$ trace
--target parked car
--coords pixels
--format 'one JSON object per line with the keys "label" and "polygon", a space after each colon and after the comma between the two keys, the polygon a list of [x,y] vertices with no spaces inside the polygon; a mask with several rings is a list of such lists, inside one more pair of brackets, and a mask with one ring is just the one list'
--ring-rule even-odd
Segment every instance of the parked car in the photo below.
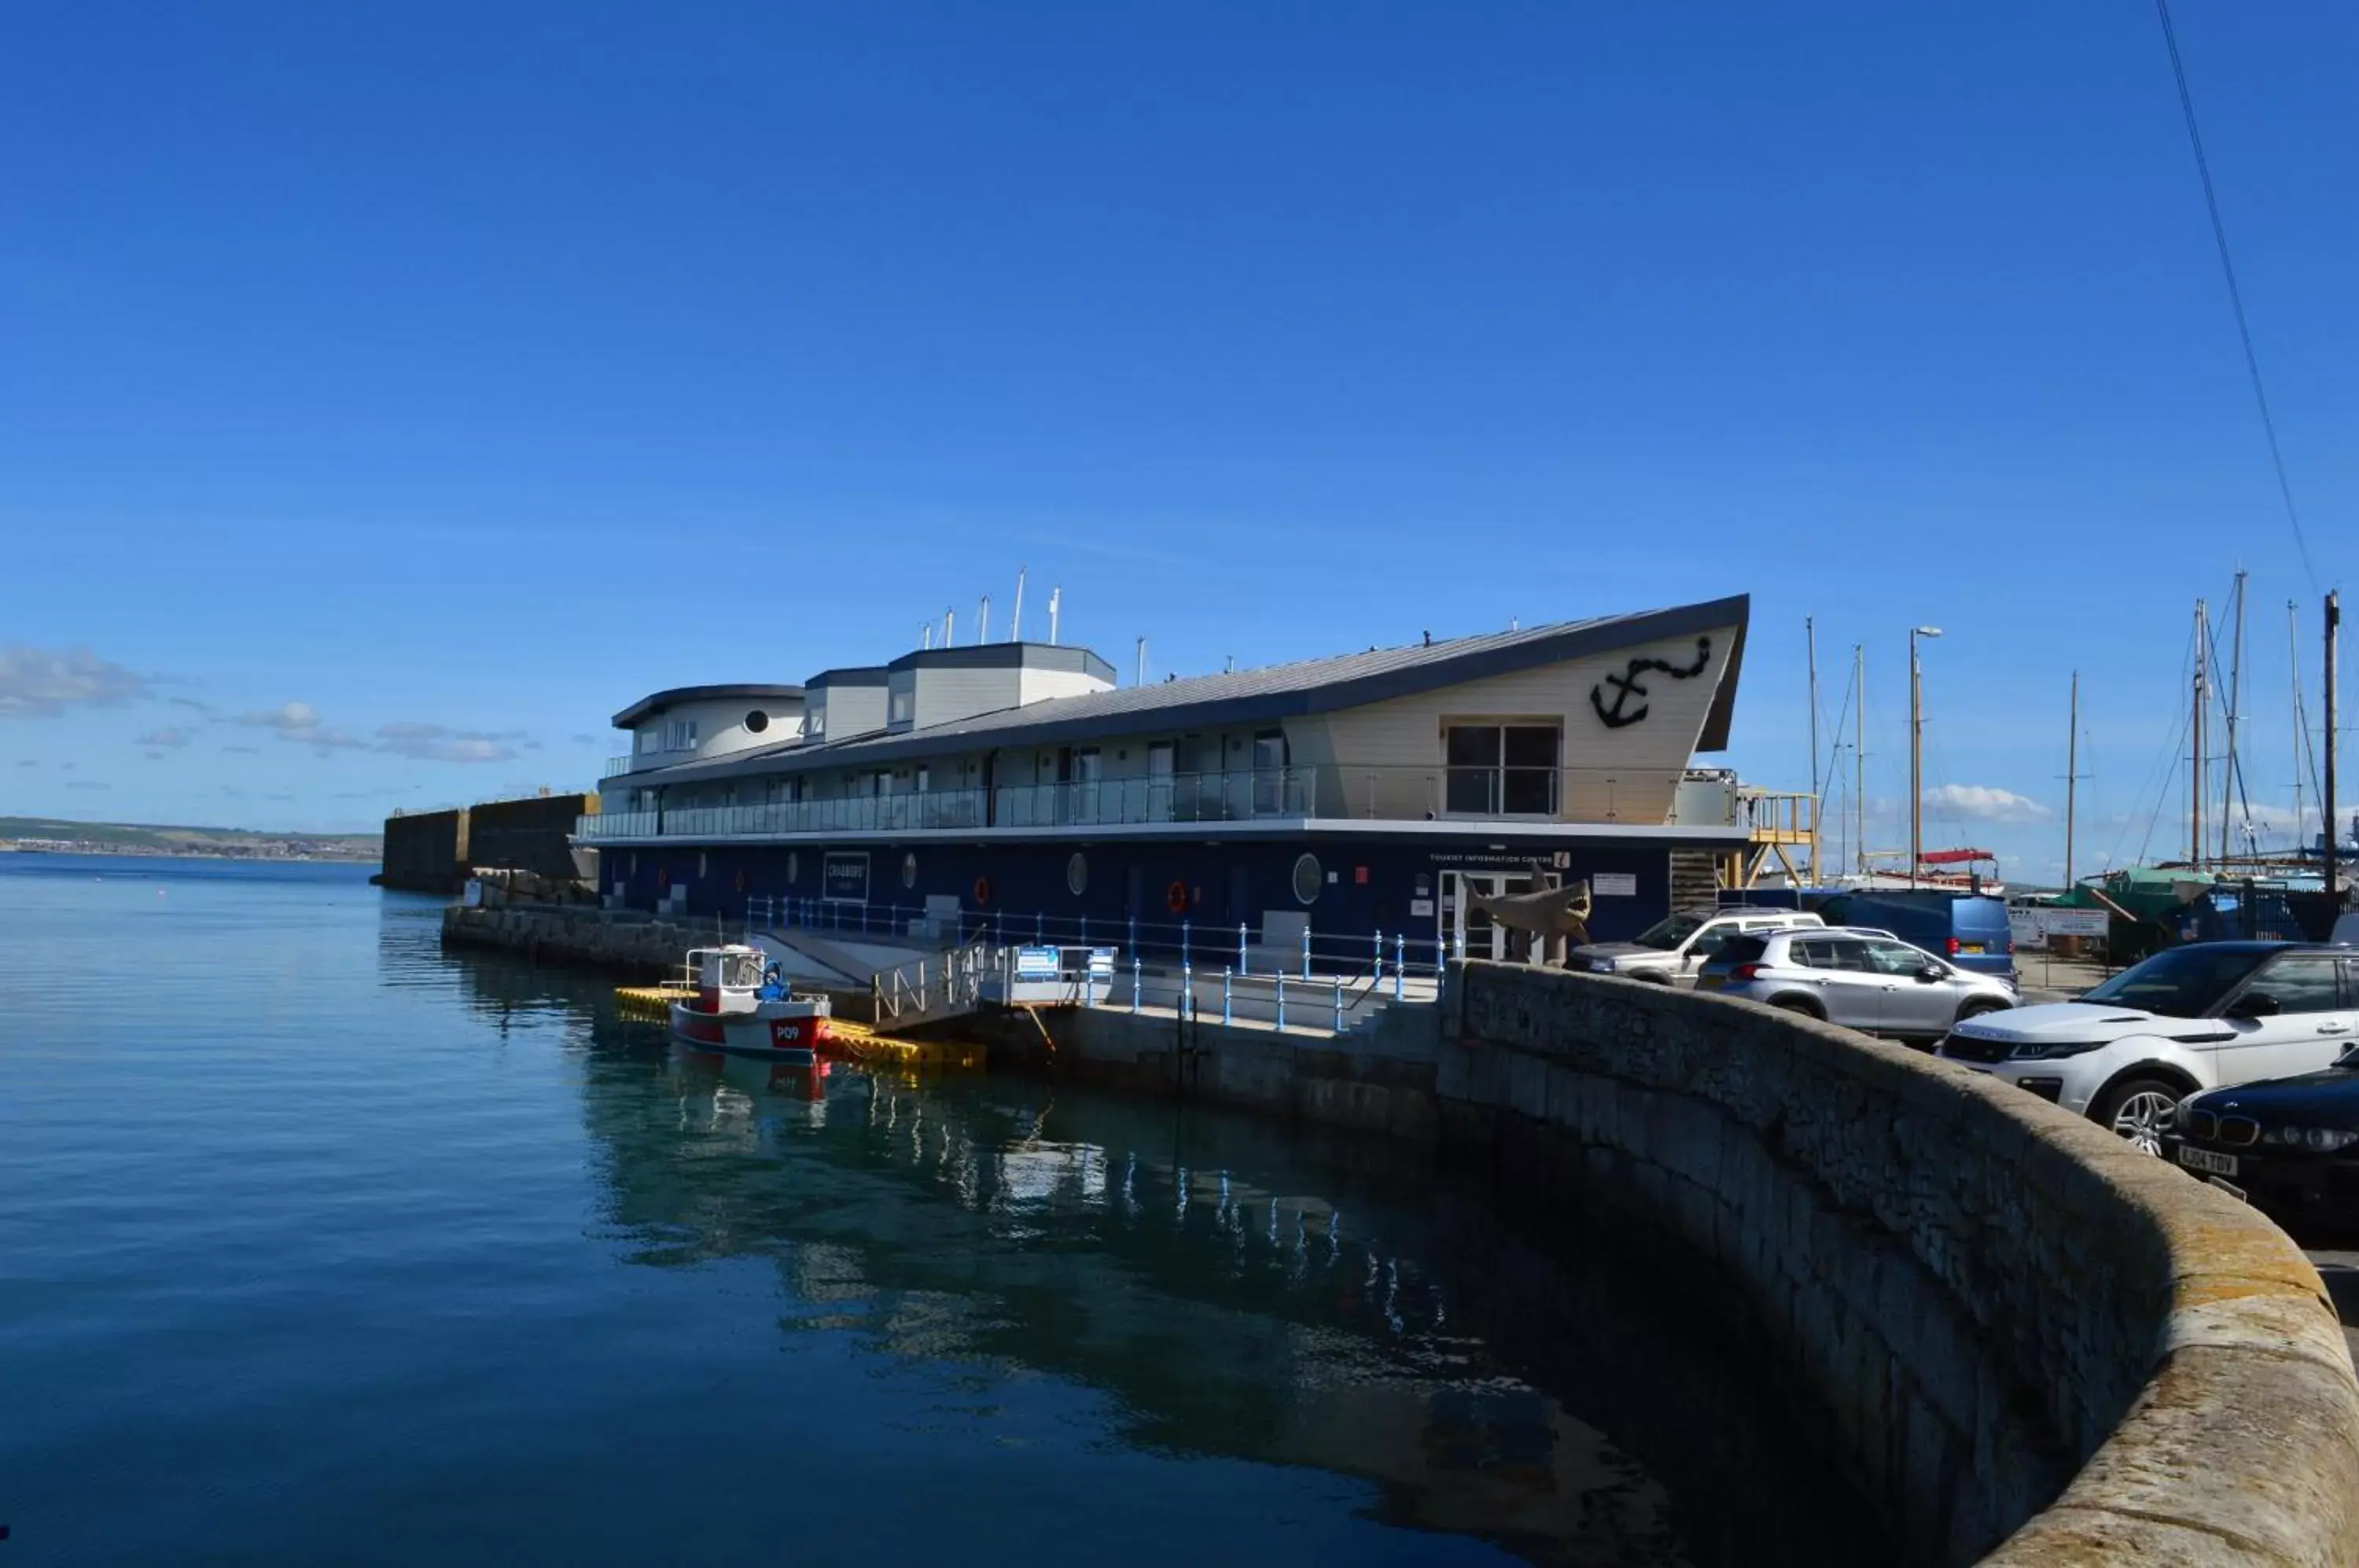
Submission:
{"label": "parked car", "polygon": [[1979,973],[2013,977],[2015,971],[2013,935],[2005,901],[1995,897],[1941,888],[1891,888],[1840,893],[1817,907],[1828,925],[1880,927],[1896,932],[1900,939],[1941,957],[1956,966]]}
{"label": "parked car", "polygon": [[1675,913],[1629,942],[1584,944],[1568,956],[1568,967],[1661,984],[1691,987],[1702,964],[1732,937],[1768,931],[1823,927],[1825,922],[1819,915],[1794,909],[1740,906]]}
{"label": "parked car", "polygon": [[2067,1003],[2021,1007],[1962,1022],[1942,1040],[1939,1053],[2001,1077],[2105,1126],[2147,1152],[2159,1153],[2179,1102],[2195,1092],[2312,1073],[2331,1065],[2359,1033],[2359,957],[2347,948],[2309,942],[2224,942],[2168,948]]}
{"label": "parked car", "polygon": [[2263,1207],[2288,1214],[2329,1211],[2340,1218],[2359,1220],[2359,1049],[2346,1048],[2332,1066],[2312,1073],[2198,1094],[2181,1103],[2173,1130],[2163,1139],[2167,1155],[2184,1168]]}
{"label": "parked car", "polygon": [[1887,932],[1854,927],[1775,931],[1733,937],[1699,970],[1698,989],[1749,999],[1868,1032],[1929,1041],[1938,1040],[1960,1021],[2016,1006],[2018,995],[2010,981],[1962,969]]}

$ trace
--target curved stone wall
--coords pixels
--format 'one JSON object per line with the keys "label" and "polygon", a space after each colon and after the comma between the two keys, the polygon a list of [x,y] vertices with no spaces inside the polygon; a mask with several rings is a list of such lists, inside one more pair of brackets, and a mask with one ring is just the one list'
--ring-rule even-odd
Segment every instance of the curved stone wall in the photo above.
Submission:
{"label": "curved stone wall", "polygon": [[1529,1214],[1565,1204],[1705,1258],[1724,1279],[1728,1312],[1912,1562],[2019,1564],[2359,1563],[2359,1384],[2319,1276],[2282,1232],[2244,1205],[2020,1091],[1924,1054],[1754,1005],[1590,975],[1470,963],[1447,988],[1438,1086],[1444,1140],[1488,1160],[1502,1195]]}

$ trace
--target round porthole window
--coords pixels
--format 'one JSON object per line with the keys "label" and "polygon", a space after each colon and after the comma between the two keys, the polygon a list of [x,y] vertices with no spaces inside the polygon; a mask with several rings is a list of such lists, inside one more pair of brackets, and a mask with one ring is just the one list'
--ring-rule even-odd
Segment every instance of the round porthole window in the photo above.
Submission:
{"label": "round porthole window", "polygon": [[1299,902],[1308,905],[1315,901],[1323,885],[1323,871],[1315,855],[1305,853],[1295,863],[1292,875],[1293,893]]}
{"label": "round porthole window", "polygon": [[756,709],[748,712],[745,716],[744,726],[749,733],[760,734],[766,730],[769,721],[768,716],[765,711]]}
{"label": "round porthole window", "polygon": [[1066,880],[1070,891],[1077,897],[1085,893],[1088,884],[1088,866],[1085,855],[1076,851],[1069,859],[1066,875]]}
{"label": "round porthole window", "polygon": [[789,883],[798,883],[799,879],[799,852],[790,851],[787,864],[787,878]]}
{"label": "round porthole window", "polygon": [[905,854],[901,866],[901,882],[904,889],[914,889],[918,877],[918,861],[913,852]]}

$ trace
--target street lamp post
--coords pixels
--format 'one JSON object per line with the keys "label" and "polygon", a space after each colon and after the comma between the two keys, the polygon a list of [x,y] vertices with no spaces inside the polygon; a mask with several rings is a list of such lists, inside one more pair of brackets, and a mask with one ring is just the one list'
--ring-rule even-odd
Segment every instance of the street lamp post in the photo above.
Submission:
{"label": "street lamp post", "polygon": [[1922,732],[1921,669],[1918,650],[1919,638],[1938,638],[1943,635],[1940,627],[1914,626],[1909,631],[1910,738],[1910,847],[1908,875],[1910,887],[1917,887],[1921,858],[1921,772]]}

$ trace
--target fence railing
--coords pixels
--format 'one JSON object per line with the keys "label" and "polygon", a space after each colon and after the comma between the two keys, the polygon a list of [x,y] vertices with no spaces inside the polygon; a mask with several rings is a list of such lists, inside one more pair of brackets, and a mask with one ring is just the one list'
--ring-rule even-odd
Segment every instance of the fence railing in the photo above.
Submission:
{"label": "fence railing", "polygon": [[1688,778],[1676,769],[1536,768],[1321,765],[1229,772],[1152,775],[980,789],[927,789],[814,800],[669,806],[658,811],[615,811],[582,819],[576,836],[591,843],[641,839],[769,838],[799,835],[1253,821],[1258,819],[1633,822],[1732,825],[1738,822],[1734,783]]}

